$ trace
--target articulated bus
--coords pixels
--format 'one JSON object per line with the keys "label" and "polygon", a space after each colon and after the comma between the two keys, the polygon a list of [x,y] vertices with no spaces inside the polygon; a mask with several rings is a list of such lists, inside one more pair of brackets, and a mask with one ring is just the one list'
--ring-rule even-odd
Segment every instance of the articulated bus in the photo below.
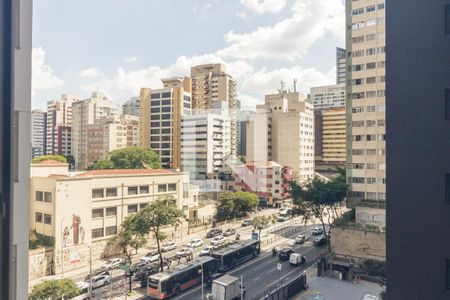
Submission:
{"label": "articulated bus", "polygon": [[213,273],[217,272],[217,260],[211,257],[200,257],[186,264],[181,264],[163,272],[149,276],[148,279],[148,283],[147,292],[150,297],[156,299],[165,299],[170,297],[201,283],[202,267],[205,281]]}
{"label": "articulated bus", "polygon": [[260,242],[257,240],[251,240],[249,241],[243,241],[237,242],[228,246],[213,252],[211,256],[218,261],[218,272],[225,272],[235,267],[252,259],[260,254]]}

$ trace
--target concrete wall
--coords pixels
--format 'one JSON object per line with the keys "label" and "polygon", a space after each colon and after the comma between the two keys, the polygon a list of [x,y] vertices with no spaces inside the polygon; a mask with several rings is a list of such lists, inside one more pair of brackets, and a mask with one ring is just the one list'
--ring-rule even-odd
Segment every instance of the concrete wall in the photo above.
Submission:
{"label": "concrete wall", "polygon": [[39,249],[30,250],[29,255],[28,268],[29,280],[33,280],[39,278],[52,274],[53,256],[53,250],[50,248],[37,248]]}
{"label": "concrete wall", "polygon": [[383,233],[345,228],[337,227],[333,227],[331,233],[331,239],[332,251],[338,256],[348,256],[365,259],[386,260],[386,235]]}

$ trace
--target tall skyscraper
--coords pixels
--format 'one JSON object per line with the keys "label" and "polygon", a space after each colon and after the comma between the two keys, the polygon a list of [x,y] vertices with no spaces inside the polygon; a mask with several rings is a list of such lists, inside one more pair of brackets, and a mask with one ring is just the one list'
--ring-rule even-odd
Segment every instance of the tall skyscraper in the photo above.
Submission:
{"label": "tall skyscraper", "polygon": [[346,61],[347,57],[346,50],[338,47],[336,49],[336,83],[339,84],[345,84],[346,82],[346,76],[347,68]]}
{"label": "tall skyscraper", "polygon": [[312,87],[310,90],[310,100],[314,105],[314,109],[317,110],[330,108],[337,107],[345,107],[346,103],[346,90],[345,83],[341,83],[341,84],[325,86],[317,87]]}
{"label": "tall skyscraper", "polygon": [[347,177],[350,188],[350,193],[347,201],[348,207],[356,207],[356,221],[362,223],[385,224],[386,187],[385,122],[385,6],[384,1],[376,0],[366,1],[347,1],[347,27],[346,38],[348,80],[347,85],[347,122],[348,126],[347,133]]}
{"label": "tall skyscraper", "polygon": [[231,121],[231,151],[232,155],[236,155],[237,151],[237,130],[236,111],[239,107],[237,101],[236,82],[230,74],[226,73],[226,68],[224,64],[205,64],[191,67],[192,89],[192,109],[207,109],[211,108],[212,103],[216,101],[223,101],[227,102],[230,113]]}
{"label": "tall skyscraper", "polygon": [[450,79],[450,0],[418,1],[396,0],[386,2],[387,15],[386,26],[388,50],[386,54],[387,67],[387,97],[386,108],[387,144],[387,299],[450,299],[450,240],[446,232],[450,225]]}
{"label": "tall skyscraper", "polygon": [[32,123],[31,133],[32,158],[33,158],[45,155],[46,146],[45,148],[46,140],[46,113],[39,109],[36,109],[31,111],[31,125]]}
{"label": "tall skyscraper", "polygon": [[162,89],[142,88],[140,94],[141,103],[140,122],[140,146],[153,149],[159,155],[162,168],[179,168],[181,164],[181,120],[184,115],[190,115],[191,111],[191,79],[187,77],[183,78],[177,77],[162,79],[164,86]]}
{"label": "tall skyscraper", "polygon": [[127,101],[122,105],[123,113],[124,115],[128,115],[137,116],[139,117],[140,113],[140,97],[131,97],[131,99]]}
{"label": "tall skyscraper", "polygon": [[78,96],[70,95],[62,95],[60,99],[53,100],[47,102],[47,117],[46,140],[46,154],[57,154],[66,156],[71,155],[71,146],[70,139],[71,141],[72,111],[72,104],[80,100]]}
{"label": "tall skyscraper", "polygon": [[75,161],[75,166],[77,170],[85,170],[88,166],[88,126],[96,123],[97,120],[107,117],[115,117],[120,115],[121,109],[119,105],[109,99],[103,94],[100,92],[94,92],[90,98],[74,103],[72,107],[72,154]]}
{"label": "tall skyscraper", "polygon": [[250,116],[247,126],[247,161],[275,161],[282,165],[291,167],[293,171],[293,178],[301,182],[306,181],[314,177],[314,115],[313,104],[307,100],[303,94],[297,91],[292,92],[281,89],[277,94],[265,95],[265,105],[257,105],[257,113]]}

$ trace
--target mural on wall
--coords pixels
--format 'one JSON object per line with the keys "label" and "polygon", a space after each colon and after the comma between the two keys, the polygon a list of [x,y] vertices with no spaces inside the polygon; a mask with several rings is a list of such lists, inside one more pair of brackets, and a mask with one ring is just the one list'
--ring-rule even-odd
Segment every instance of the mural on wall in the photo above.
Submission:
{"label": "mural on wall", "polygon": [[[76,246],[77,245],[79,244],[80,234],[80,228],[81,220],[80,216],[73,214],[72,215],[72,225],[70,229],[72,229],[73,235],[73,242]],[[83,243],[84,241],[84,229],[83,231]]]}
{"label": "mural on wall", "polygon": [[66,226],[63,231],[63,247],[66,247],[67,245],[67,239],[69,238],[70,232],[69,228]]}

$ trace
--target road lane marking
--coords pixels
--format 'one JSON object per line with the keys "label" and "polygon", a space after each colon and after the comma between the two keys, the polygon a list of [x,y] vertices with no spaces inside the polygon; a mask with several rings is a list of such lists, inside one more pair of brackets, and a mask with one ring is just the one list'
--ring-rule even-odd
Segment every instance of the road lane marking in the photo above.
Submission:
{"label": "road lane marking", "polygon": [[258,277],[254,278],[253,281],[256,281],[260,279],[259,275]]}

